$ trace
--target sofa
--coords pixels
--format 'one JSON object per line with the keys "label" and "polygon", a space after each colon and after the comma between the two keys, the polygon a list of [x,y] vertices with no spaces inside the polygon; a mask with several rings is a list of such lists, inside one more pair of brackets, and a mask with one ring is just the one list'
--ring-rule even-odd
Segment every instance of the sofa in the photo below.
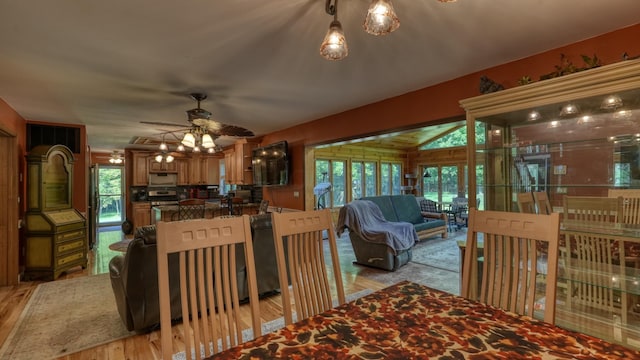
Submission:
{"label": "sofa", "polygon": [[384,195],[380,196],[364,197],[360,200],[368,200],[374,202],[381,210],[383,215],[387,221],[394,222],[409,222],[413,225],[418,235],[419,240],[423,240],[427,238],[439,235],[443,238],[447,238],[447,217],[445,213],[422,211],[416,197],[412,195]]}
{"label": "sofa", "polygon": [[[159,323],[158,277],[157,270],[156,235],[155,224],[138,228],[125,254],[113,257],[109,264],[111,283],[120,317],[128,330],[143,333],[154,329]],[[278,273],[270,214],[251,216],[251,229],[253,241],[259,294],[263,297],[279,292],[280,287]],[[179,284],[178,259],[175,255],[169,258],[170,277],[171,291],[171,308],[172,318],[179,318],[181,314]],[[248,288],[246,280],[244,251],[237,251],[237,261],[236,268],[240,298],[248,301]]]}

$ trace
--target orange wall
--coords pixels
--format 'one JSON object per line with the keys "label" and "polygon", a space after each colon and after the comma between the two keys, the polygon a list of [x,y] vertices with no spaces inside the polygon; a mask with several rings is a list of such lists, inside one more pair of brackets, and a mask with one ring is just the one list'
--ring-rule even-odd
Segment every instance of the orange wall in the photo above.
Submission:
{"label": "orange wall", "polygon": [[[622,54],[626,52],[631,56],[640,55],[640,23],[633,26],[505,64],[470,74],[433,86],[309,122],[264,136],[261,143],[264,145],[283,140],[288,140],[292,159],[291,170],[291,186],[264,189],[264,198],[270,200],[273,205],[304,210],[304,146],[333,142],[338,139],[354,138],[369,134],[385,132],[394,129],[417,127],[451,118],[463,119],[465,114],[459,104],[459,100],[480,95],[479,90],[479,78],[484,75],[508,88],[516,86],[519,79],[526,75],[535,80],[542,75],[554,71],[556,65],[560,65],[560,55],[565,54],[577,67],[584,66],[580,55],[592,56],[597,55],[603,65],[614,63],[622,60]],[[300,191],[300,198],[293,198],[294,191]]]}

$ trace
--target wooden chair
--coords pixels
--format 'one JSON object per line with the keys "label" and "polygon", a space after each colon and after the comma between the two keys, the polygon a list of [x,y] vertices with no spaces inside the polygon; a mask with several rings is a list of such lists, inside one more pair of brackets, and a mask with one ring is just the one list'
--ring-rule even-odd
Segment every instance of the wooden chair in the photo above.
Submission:
{"label": "wooden chair", "polygon": [[[201,359],[201,351],[206,357],[242,342],[242,334],[236,265],[236,252],[243,250],[249,294],[253,334],[254,338],[261,335],[258,292],[249,217],[243,216],[226,219],[208,219],[174,222],[158,222],[157,227],[158,283],[159,289],[162,357],[167,360],[172,358],[173,350],[172,342],[177,341],[173,334],[170,304],[170,287],[179,286],[181,295],[183,333],[175,336],[185,344],[186,358],[190,359],[193,350],[197,359]],[[168,258],[175,253],[179,258],[179,284],[170,284]]]}
{"label": "wooden chair", "polygon": [[[178,202],[178,212],[172,216],[172,220],[185,220],[203,218],[205,217],[205,199],[185,199]],[[177,214],[177,219],[173,217]]]}
{"label": "wooden chair", "polygon": [[640,224],[640,190],[634,189],[608,189],[608,197],[612,198],[623,197],[623,208],[622,217],[620,220],[621,223],[630,224]]}
{"label": "wooden chair", "polygon": [[517,201],[519,212],[524,213],[537,214],[536,209],[535,202],[533,196],[531,192],[517,193]]}
{"label": "wooden chair", "polygon": [[591,225],[599,223],[606,223],[610,222],[617,223],[622,218],[623,210],[623,201],[622,197],[614,198],[586,196],[567,196],[565,195],[563,199],[563,210],[564,212],[563,221],[570,221],[583,223],[586,225]]}
{"label": "wooden chair", "polygon": [[295,301],[295,312],[298,320],[312,316],[334,307],[329,280],[323,247],[323,233],[327,233],[329,245],[334,282],[333,287],[337,293],[338,305],[345,303],[345,297],[339,260],[334,227],[332,223],[331,213],[329,209],[324,210],[277,213],[272,213],[274,237],[283,305],[285,324],[292,324],[293,316],[291,301],[291,295],[288,290],[289,278]]}
{"label": "wooden chair", "polygon": [[[556,288],[558,265],[558,252],[560,217],[559,213],[548,215],[493,211],[482,211],[472,208],[469,213],[468,235],[463,268],[462,296],[489,304],[506,310],[533,317],[539,301],[544,298],[543,320],[551,324],[555,323]],[[482,274],[479,295],[477,290],[478,280],[478,234],[482,234],[483,255],[482,260]],[[536,284],[544,278],[544,293],[536,292]],[[545,248],[543,255],[539,250],[540,246]]]}
{"label": "wooden chair", "polygon": [[553,212],[548,195],[545,191],[542,191],[538,192],[533,192],[534,201],[535,201],[538,213],[541,214],[545,214],[547,215],[552,213]]}

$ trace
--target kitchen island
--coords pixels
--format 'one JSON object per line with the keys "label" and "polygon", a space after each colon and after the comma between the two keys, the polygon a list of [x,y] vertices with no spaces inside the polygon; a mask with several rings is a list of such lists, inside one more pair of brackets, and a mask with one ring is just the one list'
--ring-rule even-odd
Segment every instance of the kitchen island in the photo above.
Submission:
{"label": "kitchen island", "polygon": [[[151,223],[154,224],[159,221],[165,221],[165,222],[178,220],[179,214],[178,205],[166,205],[162,206],[155,206],[151,208],[152,216]],[[227,214],[227,207],[216,203],[205,203],[205,218],[211,218]]]}

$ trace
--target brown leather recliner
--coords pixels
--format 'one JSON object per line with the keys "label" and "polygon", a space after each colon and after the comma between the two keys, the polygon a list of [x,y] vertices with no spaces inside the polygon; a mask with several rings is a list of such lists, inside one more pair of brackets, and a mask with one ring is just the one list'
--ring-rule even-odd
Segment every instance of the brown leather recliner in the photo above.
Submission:
{"label": "brown leather recliner", "polygon": [[[119,313],[123,322],[129,331],[146,332],[151,330],[159,324],[158,276],[157,271],[156,230],[154,225],[138,228],[135,236],[124,255],[118,255],[111,259],[109,266],[111,282]],[[251,225],[254,248],[259,295],[264,296],[279,292],[279,282],[271,222],[271,214],[252,216]],[[171,292],[171,308],[172,318],[177,319],[181,316],[179,286],[178,257],[174,256],[169,258]],[[237,251],[237,266],[238,286],[241,299],[248,299],[248,290],[246,279],[244,256],[243,251]]]}

